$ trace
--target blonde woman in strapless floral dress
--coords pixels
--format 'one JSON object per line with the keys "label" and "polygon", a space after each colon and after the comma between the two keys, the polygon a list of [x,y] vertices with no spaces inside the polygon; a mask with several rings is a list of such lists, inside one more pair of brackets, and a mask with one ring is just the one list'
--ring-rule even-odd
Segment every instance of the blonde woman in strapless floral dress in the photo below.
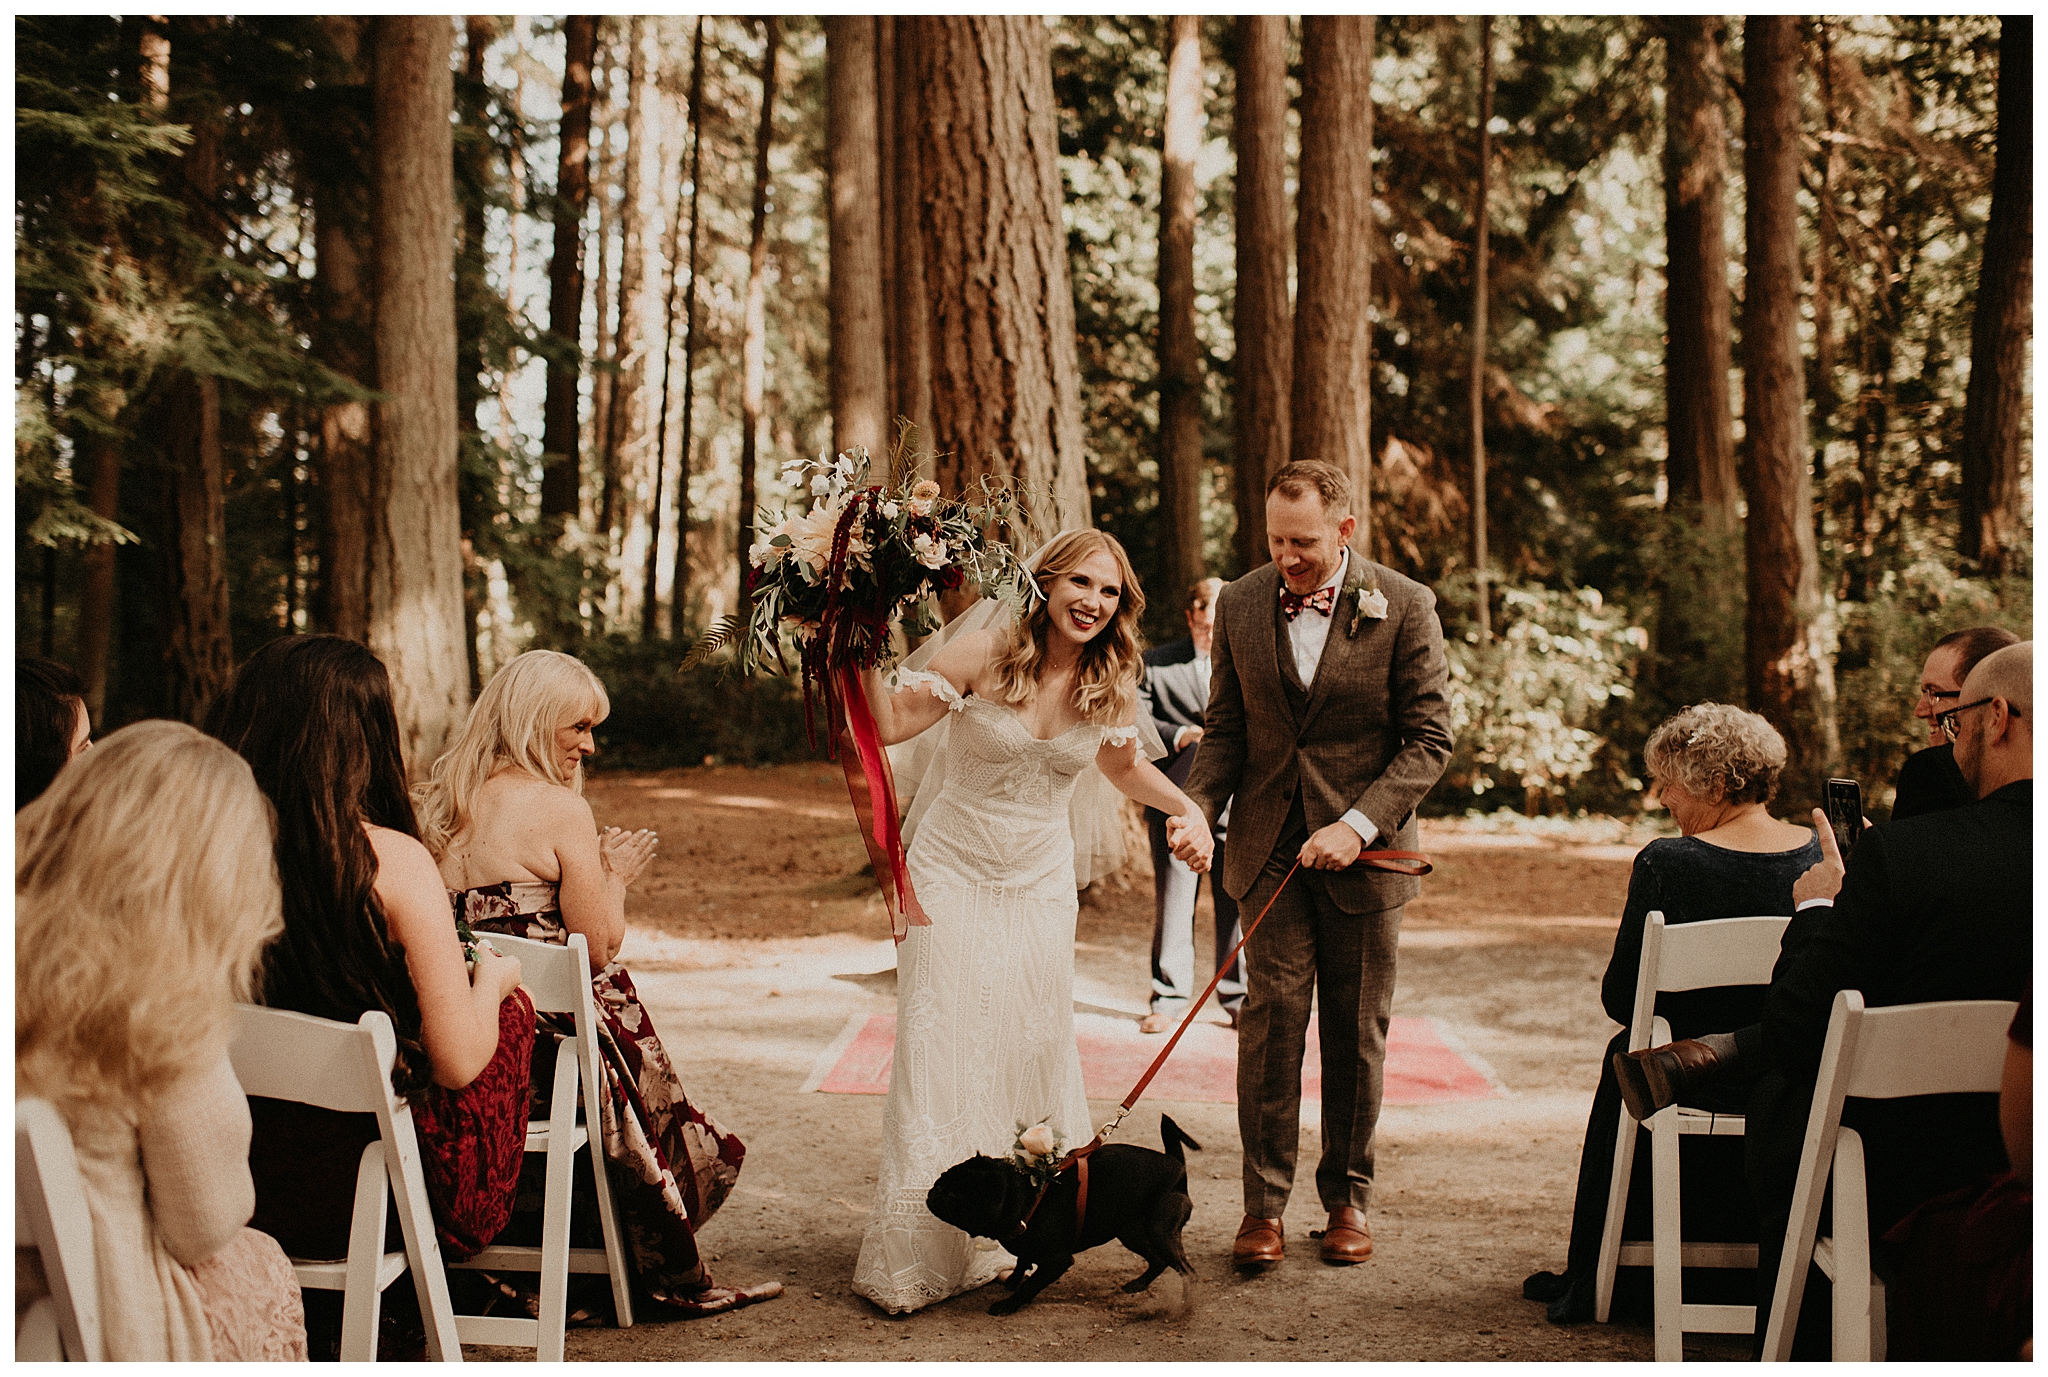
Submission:
{"label": "blonde woman in strapless floral dress", "polygon": [[579,660],[553,651],[530,651],[514,659],[486,685],[461,735],[414,794],[422,833],[439,866],[457,920],[471,929],[561,944],[579,932],[589,945],[602,1056],[601,1135],[614,1197],[628,1238],[638,1294],[685,1317],[720,1313],[781,1294],[780,1282],[737,1288],[715,1282],[694,1237],[729,1194],[744,1161],[745,1145],[690,1102],[627,972],[616,958],[625,936],[624,893],[656,851],[654,833],[599,829],[581,792],[583,759],[595,751],[592,731],[609,710],[602,684]]}

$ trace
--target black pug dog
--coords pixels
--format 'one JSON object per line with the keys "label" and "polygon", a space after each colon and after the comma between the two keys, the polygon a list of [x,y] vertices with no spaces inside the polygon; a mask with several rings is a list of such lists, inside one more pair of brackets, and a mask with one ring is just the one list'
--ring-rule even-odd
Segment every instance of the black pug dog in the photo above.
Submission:
{"label": "black pug dog", "polygon": [[[927,1204],[933,1216],[971,1235],[995,1239],[1018,1258],[1018,1265],[1004,1283],[1014,1293],[990,1306],[990,1315],[1014,1314],[1071,1267],[1076,1254],[1116,1239],[1148,1262],[1147,1271],[1121,1288],[1127,1293],[1142,1293],[1170,1266],[1191,1280],[1194,1274],[1183,1247],[1182,1230],[1192,1211],[1182,1145],[1202,1150],[1170,1117],[1161,1116],[1163,1152],[1126,1144],[1106,1144],[1088,1157],[1089,1187],[1086,1214],[1076,1231],[1079,1168],[1071,1166],[1056,1179],[1032,1213],[1036,1185],[1006,1160],[980,1155],[947,1169],[928,1191]],[[1016,1231],[1028,1212],[1031,1218],[1021,1234]]]}

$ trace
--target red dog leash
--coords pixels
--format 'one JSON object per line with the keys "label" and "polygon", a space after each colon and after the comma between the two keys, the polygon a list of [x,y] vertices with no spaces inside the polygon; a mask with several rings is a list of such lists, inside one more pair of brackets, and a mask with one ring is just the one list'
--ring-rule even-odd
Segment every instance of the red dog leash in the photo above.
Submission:
{"label": "red dog leash", "polygon": [[[1078,1238],[1085,1216],[1088,1186],[1086,1159],[1113,1134],[1158,1073],[1218,985],[1302,864],[1297,858],[1263,908],[1219,966],[1207,987],[1190,1007],[1182,1022],[1120,1105],[1115,1118],[1105,1124],[1087,1144],[1065,1155],[1018,1225],[1002,1241],[1007,1242],[1023,1235],[1052,1181],[1071,1167],[1080,1169],[1075,1229]],[[1424,853],[1395,850],[1364,850],[1350,868],[1364,867],[1417,878],[1431,874],[1434,867]]]}

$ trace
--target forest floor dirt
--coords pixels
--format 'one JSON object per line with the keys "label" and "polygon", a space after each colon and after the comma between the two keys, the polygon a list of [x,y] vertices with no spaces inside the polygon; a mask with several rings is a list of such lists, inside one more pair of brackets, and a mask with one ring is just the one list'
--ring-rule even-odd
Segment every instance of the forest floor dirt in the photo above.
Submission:
{"label": "forest floor dirt", "polygon": [[[820,763],[764,769],[718,768],[596,775],[586,789],[601,824],[659,829],[661,853],[634,889],[625,958],[693,1098],[747,1142],[748,1158],[737,1188],[702,1236],[720,1279],[784,1281],[784,1297],[714,1319],[570,1331],[571,1360],[1197,1360],[1318,1359],[1645,1360],[1652,1352],[1645,1322],[1553,1327],[1519,1289],[1529,1271],[1563,1267],[1583,1124],[1609,1024],[1597,999],[1634,852],[1653,831],[1606,820],[1560,825],[1468,820],[1423,823],[1422,841],[1437,867],[1403,924],[1395,1015],[1431,1017],[1492,1071],[1505,1093],[1486,1101],[1384,1108],[1371,1222],[1377,1251],[1367,1265],[1324,1267],[1307,1232],[1323,1223],[1311,1183],[1319,1133],[1303,1128],[1300,1181],[1285,1218],[1287,1261],[1251,1280],[1233,1273],[1227,1257],[1241,1209],[1236,1113],[1230,1104],[1143,1101],[1125,1125],[1125,1141],[1155,1146],[1163,1110],[1206,1146],[1189,1160],[1194,1212],[1184,1239],[1199,1276],[1188,1309],[1172,1272],[1143,1297],[1118,1291],[1142,1266],[1115,1243],[1092,1251],[1025,1311],[1001,1320],[985,1313],[996,1287],[895,1318],[849,1288],[879,1155],[884,1096],[803,1092],[818,1058],[856,1013],[894,1013],[893,951],[837,767]],[[1142,1015],[1149,990],[1150,877],[1140,874],[1128,888],[1084,895],[1076,946],[1076,1007]],[[508,1350],[474,1350],[472,1357],[526,1357]],[[1099,1123],[1115,1106],[1091,1102]]]}

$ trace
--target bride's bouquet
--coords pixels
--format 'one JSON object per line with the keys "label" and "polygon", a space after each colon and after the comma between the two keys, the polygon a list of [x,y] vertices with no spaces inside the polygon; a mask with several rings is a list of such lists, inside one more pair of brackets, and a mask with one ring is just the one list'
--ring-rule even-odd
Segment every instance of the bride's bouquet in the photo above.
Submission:
{"label": "bride's bouquet", "polygon": [[[999,532],[1025,529],[1024,516],[1011,489],[984,479],[974,498],[947,498],[935,481],[916,478],[908,425],[898,437],[886,481],[870,482],[870,457],[862,447],[789,464],[781,471],[785,483],[809,493],[810,507],[758,512],[747,568],[748,615],[724,617],[702,636],[682,663],[687,670],[730,644],[743,674],[774,667],[801,678],[808,736],[815,748],[822,716],[828,751],[837,743],[876,877],[890,903],[898,942],[909,924],[925,924],[904,867],[899,818],[890,767],[858,679],[860,671],[896,662],[895,622],[914,635],[938,629],[921,616],[929,599],[965,588],[1019,607],[1037,588]],[[798,664],[793,672],[785,649],[793,643]]]}

